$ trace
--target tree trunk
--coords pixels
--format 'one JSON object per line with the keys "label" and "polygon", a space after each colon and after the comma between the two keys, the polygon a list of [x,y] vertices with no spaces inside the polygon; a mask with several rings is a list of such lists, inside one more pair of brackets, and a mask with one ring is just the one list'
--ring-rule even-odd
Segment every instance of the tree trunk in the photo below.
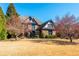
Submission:
{"label": "tree trunk", "polygon": [[17,36],[16,34],[15,40],[17,40]]}
{"label": "tree trunk", "polygon": [[72,44],[72,38],[70,36],[70,41]]}

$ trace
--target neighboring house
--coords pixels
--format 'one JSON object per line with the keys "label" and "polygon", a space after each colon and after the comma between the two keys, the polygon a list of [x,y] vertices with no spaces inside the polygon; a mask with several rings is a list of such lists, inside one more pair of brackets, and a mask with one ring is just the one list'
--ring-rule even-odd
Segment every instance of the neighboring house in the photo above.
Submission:
{"label": "neighboring house", "polygon": [[39,33],[42,33],[44,37],[48,35],[55,35],[56,33],[55,29],[55,25],[53,21],[52,20],[48,20],[48,21],[42,24],[38,30],[41,32]]}
{"label": "neighboring house", "polygon": [[30,16],[28,17],[20,17],[22,24],[24,28],[24,31],[26,35],[35,36],[37,33],[36,29],[39,28],[40,24],[41,25],[40,21]]}

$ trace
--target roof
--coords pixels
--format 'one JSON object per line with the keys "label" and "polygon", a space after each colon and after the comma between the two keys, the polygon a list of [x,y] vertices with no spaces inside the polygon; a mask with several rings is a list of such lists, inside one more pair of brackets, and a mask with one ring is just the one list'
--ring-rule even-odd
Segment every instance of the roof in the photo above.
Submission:
{"label": "roof", "polygon": [[[20,16],[20,19],[22,23],[23,23],[27,22],[25,23],[30,22],[31,24],[32,21],[36,23],[37,25],[41,25],[41,22],[37,19],[33,17],[29,16]],[[30,20],[30,21],[29,22],[29,20]]]}
{"label": "roof", "polygon": [[45,30],[53,30],[55,27],[54,22],[51,20],[49,20],[47,21],[40,26],[40,29]]}

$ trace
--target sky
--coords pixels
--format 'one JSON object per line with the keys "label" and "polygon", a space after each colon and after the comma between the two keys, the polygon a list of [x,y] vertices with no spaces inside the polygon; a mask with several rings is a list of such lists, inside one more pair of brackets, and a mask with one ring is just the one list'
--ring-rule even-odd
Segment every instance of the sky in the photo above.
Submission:
{"label": "sky", "polygon": [[[79,15],[79,3],[14,3],[14,5],[16,9],[17,12],[22,16],[31,16],[37,18],[42,22],[44,22],[51,19],[54,21],[55,21],[55,17],[58,16],[63,17],[65,14],[70,13],[68,14],[73,14],[78,17]],[[5,15],[6,13],[7,8],[9,4],[10,3],[0,3],[0,8],[1,6]]]}

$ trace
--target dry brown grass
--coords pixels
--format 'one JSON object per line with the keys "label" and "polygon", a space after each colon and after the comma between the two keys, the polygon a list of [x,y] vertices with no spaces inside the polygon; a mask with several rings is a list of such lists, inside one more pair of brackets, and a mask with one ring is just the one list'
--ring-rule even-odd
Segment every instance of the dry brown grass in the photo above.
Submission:
{"label": "dry brown grass", "polygon": [[24,39],[26,40],[11,41],[0,41],[0,55],[4,56],[2,55],[7,56],[79,56],[79,43],[78,45],[79,40],[74,40],[75,43],[69,43],[69,40],[58,39],[50,40],[30,40]]}

